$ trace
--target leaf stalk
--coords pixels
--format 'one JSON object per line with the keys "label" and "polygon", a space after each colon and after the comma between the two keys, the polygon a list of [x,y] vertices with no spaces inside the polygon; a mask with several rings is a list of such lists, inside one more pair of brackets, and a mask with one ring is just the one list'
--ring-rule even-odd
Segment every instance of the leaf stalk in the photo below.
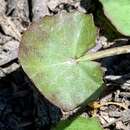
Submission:
{"label": "leaf stalk", "polygon": [[103,50],[93,53],[91,52],[87,53],[83,56],[77,59],[76,61],[79,62],[90,60],[95,60],[107,57],[112,56],[123,54],[125,54],[130,53],[130,45],[124,45],[126,46],[112,48],[110,49]]}

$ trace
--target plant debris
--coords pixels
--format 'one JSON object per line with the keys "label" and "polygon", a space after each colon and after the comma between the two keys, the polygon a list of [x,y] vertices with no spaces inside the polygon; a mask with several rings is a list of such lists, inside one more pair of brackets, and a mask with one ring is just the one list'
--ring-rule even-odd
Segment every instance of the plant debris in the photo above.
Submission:
{"label": "plant debris", "polygon": [[[34,21],[39,21],[42,16],[49,15],[54,15],[55,13],[66,12],[70,12],[73,10],[78,10],[89,13],[94,13],[94,3],[90,0],[85,1],[87,2],[76,0],[77,1],[69,0],[66,1],[64,0],[57,1],[53,0],[31,0],[24,0],[20,1],[16,0],[0,0],[0,64],[0,129],[3,130],[44,130],[42,129],[49,130],[51,125],[52,125],[59,121],[62,115],[60,109],[55,106],[48,101],[43,97],[39,93],[34,85],[23,71],[20,66],[18,59],[18,48],[21,41],[21,37],[23,33],[30,25]],[[102,95],[97,101],[100,103],[112,102],[116,102],[124,104],[128,106],[128,109],[125,109],[117,105],[112,104],[106,105],[101,107],[96,110],[96,114],[105,130],[130,130],[130,121],[129,117],[130,107],[130,64],[129,60],[130,58],[130,54],[126,54],[124,55],[114,56],[106,58],[99,60],[103,67],[105,71],[105,75],[104,79],[106,87],[105,91]],[[106,30],[101,31],[103,27],[97,27],[100,29],[99,33],[101,33],[96,41],[101,43],[97,50],[99,49],[101,50],[105,48],[112,48],[116,46],[129,45],[129,37],[121,37],[112,41],[102,34],[104,34]],[[85,117],[92,116],[91,112],[91,108],[86,107],[83,114]]]}

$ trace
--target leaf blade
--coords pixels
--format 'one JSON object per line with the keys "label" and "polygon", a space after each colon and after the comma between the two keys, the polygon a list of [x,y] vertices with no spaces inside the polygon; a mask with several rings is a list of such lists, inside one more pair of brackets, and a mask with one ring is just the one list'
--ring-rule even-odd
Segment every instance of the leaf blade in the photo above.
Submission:
{"label": "leaf blade", "polygon": [[[97,63],[90,61],[83,62],[79,63],[76,62],[75,57],[82,56],[83,53],[95,45],[96,31],[96,27],[95,27],[91,16],[83,14],[78,12],[68,14],[68,13],[57,15],[59,16],[48,17],[44,18],[40,23],[32,25],[28,31],[24,34],[23,38],[23,42],[20,49],[20,61],[24,69],[44,96],[53,103],[65,111],[69,111],[74,109],[82,104],[87,103],[89,98],[89,101],[93,100],[98,97],[101,92],[102,88],[100,88],[103,83],[102,76],[103,78],[103,73],[100,67]],[[80,20],[83,25],[78,26],[77,26]],[[76,37],[79,32],[80,37]],[[81,27],[86,25],[85,29]],[[71,31],[70,29],[71,26]]]}
{"label": "leaf blade", "polygon": [[129,17],[130,13],[130,1],[128,0],[108,0],[110,1],[106,0],[98,0],[102,3],[104,11],[104,12],[108,19],[109,19],[119,32],[127,36],[130,36],[130,15]]}
{"label": "leaf blade", "polygon": [[78,117],[72,120],[68,120],[68,119],[64,121],[59,122],[56,127],[51,130],[103,130],[97,118],[86,118],[79,116],[81,117]]}

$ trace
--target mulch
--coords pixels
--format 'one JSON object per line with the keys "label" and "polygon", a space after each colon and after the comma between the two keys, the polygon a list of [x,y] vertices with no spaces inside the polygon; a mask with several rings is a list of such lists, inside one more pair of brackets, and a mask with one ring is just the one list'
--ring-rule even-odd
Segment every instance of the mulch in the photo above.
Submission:
{"label": "mulch", "polygon": [[[23,32],[27,29],[30,24],[35,21],[35,22],[46,15],[53,15],[63,11],[79,10],[83,12],[90,11],[93,7],[91,0],[87,0],[87,2],[82,1],[64,0],[21,0],[23,1],[15,0],[0,0],[0,130],[44,130],[42,129],[49,130],[51,125],[52,125],[59,121],[62,116],[61,110],[52,104],[39,93],[35,86],[29,78],[22,69],[18,60],[18,51],[22,36]],[[99,103],[110,102],[117,102],[127,107],[122,107],[118,105],[111,104],[105,105],[98,109],[97,108],[96,114],[105,130],[130,130],[130,67],[130,61],[129,63],[130,56],[128,53],[127,55],[111,56],[113,57],[106,58],[99,60],[102,66],[105,71],[104,79],[105,85],[105,91],[101,97],[97,100]],[[98,42],[109,45],[107,46],[110,47],[125,45],[129,43],[129,38],[122,39],[118,39],[113,46],[102,32]],[[83,114],[89,116],[93,116],[88,110],[92,108],[86,107]],[[105,40],[101,41],[103,37]]]}

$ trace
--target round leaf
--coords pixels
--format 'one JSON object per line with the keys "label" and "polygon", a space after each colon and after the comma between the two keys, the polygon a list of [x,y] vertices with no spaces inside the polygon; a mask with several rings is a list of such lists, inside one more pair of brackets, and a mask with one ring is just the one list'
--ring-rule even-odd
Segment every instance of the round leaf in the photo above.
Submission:
{"label": "round leaf", "polygon": [[51,130],[103,130],[103,129],[100,124],[98,120],[97,119],[97,118],[92,117],[94,118],[88,118],[88,119],[84,117],[80,117],[82,116],[78,117],[72,120],[66,119],[68,120],[61,121],[58,123],[56,127]]}
{"label": "round leaf", "polygon": [[109,18],[112,23],[117,29],[119,32],[127,36],[130,36],[130,0],[100,0],[101,4],[102,3],[105,15]]}
{"label": "round leaf", "polygon": [[19,57],[24,70],[32,80],[44,96],[50,101],[65,111],[69,111],[85,103],[85,104],[92,100],[96,99],[99,95],[102,89],[101,85],[103,84],[102,78],[103,74],[99,64],[95,62],[90,61],[80,62],[76,62],[76,59],[80,57],[85,54],[85,52],[91,48],[95,45],[96,32],[96,28],[93,22],[92,16],[88,15],[78,12],[74,12],[72,13],[62,13],[58,15],[50,17],[46,17],[42,19],[39,23],[35,23],[31,25],[27,32],[24,33],[23,38],[20,49]]}

